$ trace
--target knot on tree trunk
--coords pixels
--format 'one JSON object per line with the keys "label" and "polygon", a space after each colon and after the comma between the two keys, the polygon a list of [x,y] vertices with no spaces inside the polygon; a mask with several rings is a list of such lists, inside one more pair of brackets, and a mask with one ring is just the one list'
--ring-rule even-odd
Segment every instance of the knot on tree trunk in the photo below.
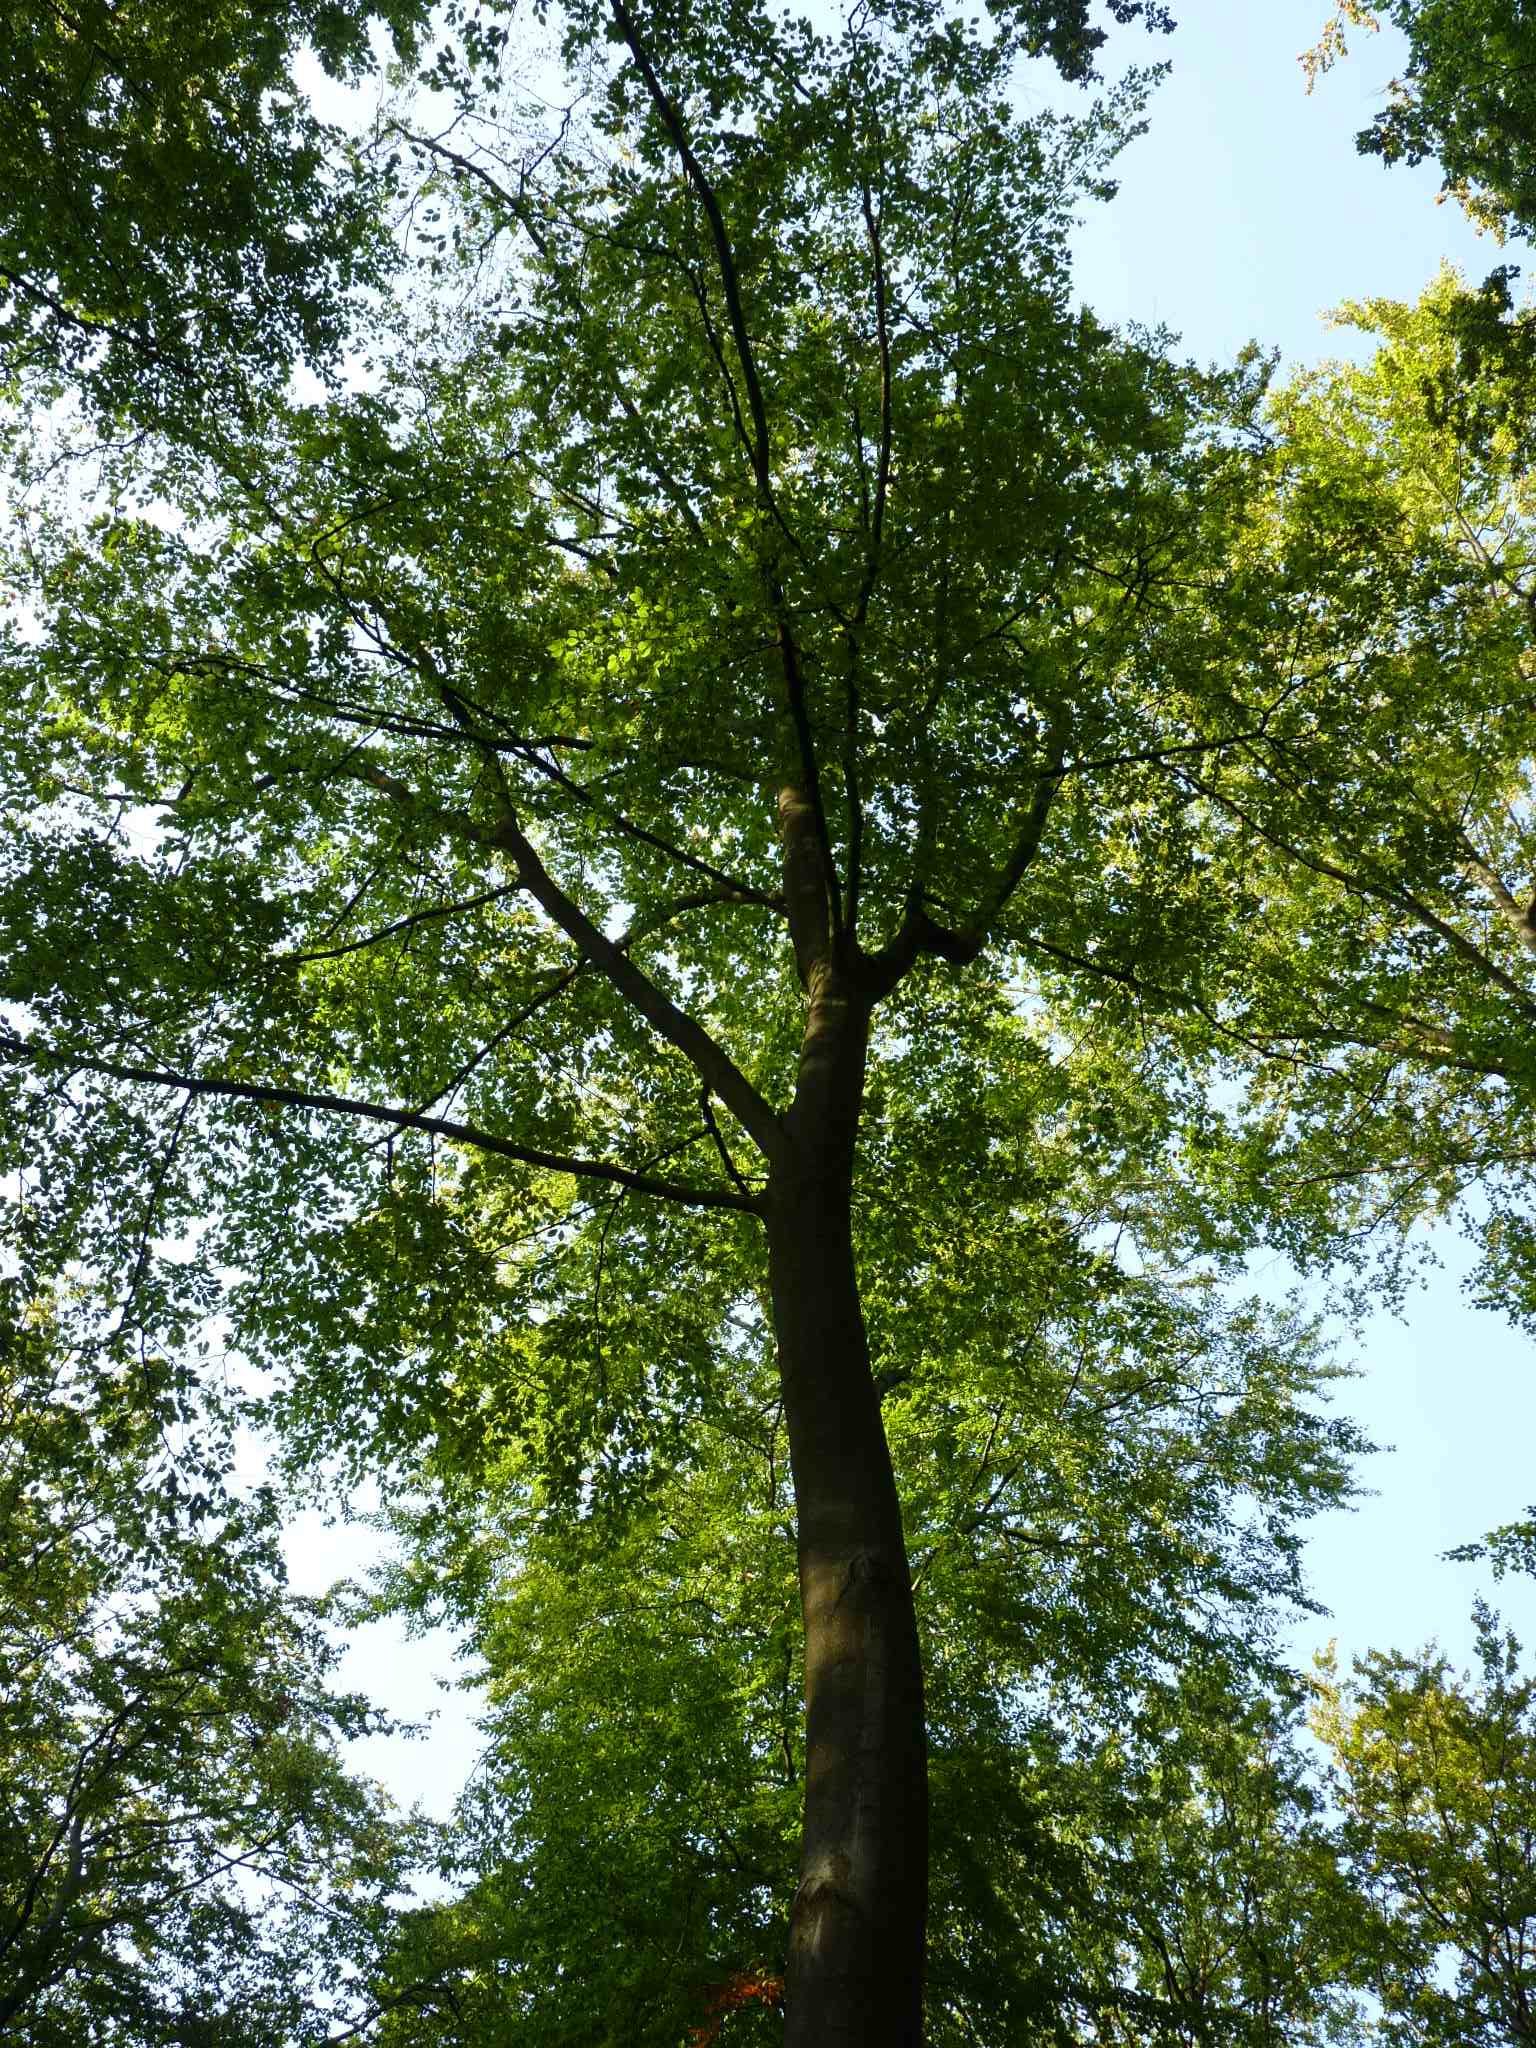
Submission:
{"label": "knot on tree trunk", "polygon": [[894,1585],[897,1577],[887,1560],[872,1552],[858,1552],[850,1559],[844,1583],[834,1604],[839,1607],[847,1597],[863,1585],[873,1585],[881,1589]]}

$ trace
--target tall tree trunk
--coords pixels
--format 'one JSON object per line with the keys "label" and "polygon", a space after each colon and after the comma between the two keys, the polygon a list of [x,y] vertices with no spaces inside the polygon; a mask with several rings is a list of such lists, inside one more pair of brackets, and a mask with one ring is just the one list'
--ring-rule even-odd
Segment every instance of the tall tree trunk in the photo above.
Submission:
{"label": "tall tree trunk", "polygon": [[786,1156],[772,1172],[767,1207],[772,1295],[794,1484],[805,1651],[807,1727],[802,1861],[790,1926],[786,2048],[916,2048],[920,2040],[927,1887],[927,1780],[922,1676],[904,1534],[859,1298],[851,1234],[852,1167],[869,1023],[869,1005],[828,963],[811,975],[811,1007]]}

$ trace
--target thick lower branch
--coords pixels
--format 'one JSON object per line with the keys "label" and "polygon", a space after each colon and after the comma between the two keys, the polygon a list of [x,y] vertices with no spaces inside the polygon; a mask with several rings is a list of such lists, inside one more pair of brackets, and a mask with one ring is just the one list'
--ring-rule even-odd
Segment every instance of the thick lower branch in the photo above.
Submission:
{"label": "thick lower branch", "polygon": [[[495,825],[483,825],[474,818],[437,811],[399,780],[368,763],[357,774],[436,828],[493,847],[511,859],[522,887],[659,1035],[688,1059],[702,1080],[727,1105],[766,1157],[771,1160],[782,1144],[782,1126],[771,1107],[710,1034],[682,1010],[630,959],[619,942],[608,937],[552,877],[523,829],[498,758],[488,751],[485,760],[495,778],[501,816]],[[423,649],[418,661],[456,717],[461,714],[462,702],[439,674],[434,659]]]}
{"label": "thick lower branch", "polygon": [[470,1148],[554,1172],[602,1182],[690,1206],[724,1208],[758,1214],[758,1204],[735,1189],[707,1188],[657,1179],[611,1162],[549,1153],[461,1123],[349,1097],[128,1064],[36,1047],[8,1033],[0,1033],[0,1057],[76,1072],[88,1072],[123,1081],[181,1091],[188,1094],[338,1114],[441,1137]]}
{"label": "thick lower branch", "polygon": [[1468,851],[1468,867],[1493,901],[1520,944],[1529,952],[1536,954],[1536,895],[1523,905],[1509,889],[1496,869],[1480,855],[1463,833],[1462,840]]}
{"label": "thick lower branch", "polygon": [[708,1032],[671,1001],[614,940],[609,938],[553,880],[521,827],[509,815],[498,830],[498,842],[510,855],[528,893],[660,1035],[688,1059],[700,1077],[729,1108],[766,1157],[772,1160],[782,1147],[782,1127],[776,1113]]}

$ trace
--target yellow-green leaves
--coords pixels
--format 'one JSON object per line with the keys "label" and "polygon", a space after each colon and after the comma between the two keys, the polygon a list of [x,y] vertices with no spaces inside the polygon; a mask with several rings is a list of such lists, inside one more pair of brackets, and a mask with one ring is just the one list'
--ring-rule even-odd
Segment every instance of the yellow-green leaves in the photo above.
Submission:
{"label": "yellow-green leaves", "polygon": [[1533,1990],[1532,1933],[1536,1923],[1536,1730],[1532,1712],[1536,1686],[1521,1670],[1518,1644],[1479,1606],[1477,1676],[1461,1676],[1431,1650],[1418,1657],[1377,1652],[1356,1663],[1352,1678],[1341,1679],[1331,1656],[1321,1663],[1312,1721],[1332,1754],[1342,1818],[1341,1843],[1356,1890],[1361,1939],[1388,2040],[1430,2044],[1469,2044],[1522,2039]]}

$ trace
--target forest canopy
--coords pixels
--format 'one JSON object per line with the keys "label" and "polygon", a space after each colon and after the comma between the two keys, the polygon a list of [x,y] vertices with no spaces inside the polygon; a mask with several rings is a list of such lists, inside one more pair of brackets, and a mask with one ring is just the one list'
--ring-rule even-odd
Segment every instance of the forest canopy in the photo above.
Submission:
{"label": "forest canopy", "polygon": [[[1112,190],[1180,31],[1161,4],[871,0],[806,19],[753,0],[290,5],[93,0],[11,15],[0,70],[0,313],[9,604],[0,728],[1,1489],[0,2022],[40,2044],[826,2044],[1496,2042],[1530,2037],[1532,1683],[1485,1608],[1479,1678],[1388,1648],[1347,1676],[1287,1668],[1308,1518],[1351,1497],[1361,1439],[1330,1403],[1342,1368],[1317,1320],[1251,1290],[1256,1252],[1394,1299],[1413,1225],[1455,1212],[1480,1239],[1479,1289],[1526,1329],[1536,1320],[1533,334],[1511,267],[1348,308],[1364,358],[1282,376],[1260,349],[1200,368],[1165,333],[1105,325],[1074,294],[1073,224]],[[1530,232],[1532,22],[1520,0],[1395,0],[1412,64],[1362,149],[1422,161],[1506,237]],[[380,1712],[336,1686],[337,1631],[377,1613],[453,1623],[483,1683],[482,1752],[450,1822],[401,1818],[346,1757]],[[285,1582],[282,1512],[367,1488],[393,1547],[373,1585],[305,1602]],[[1529,1569],[1528,1523],[1489,1538],[1491,1569]],[[1108,28],[1145,33],[1145,64],[1112,76]],[[1346,4],[1314,55],[1325,66],[1369,15]]]}

